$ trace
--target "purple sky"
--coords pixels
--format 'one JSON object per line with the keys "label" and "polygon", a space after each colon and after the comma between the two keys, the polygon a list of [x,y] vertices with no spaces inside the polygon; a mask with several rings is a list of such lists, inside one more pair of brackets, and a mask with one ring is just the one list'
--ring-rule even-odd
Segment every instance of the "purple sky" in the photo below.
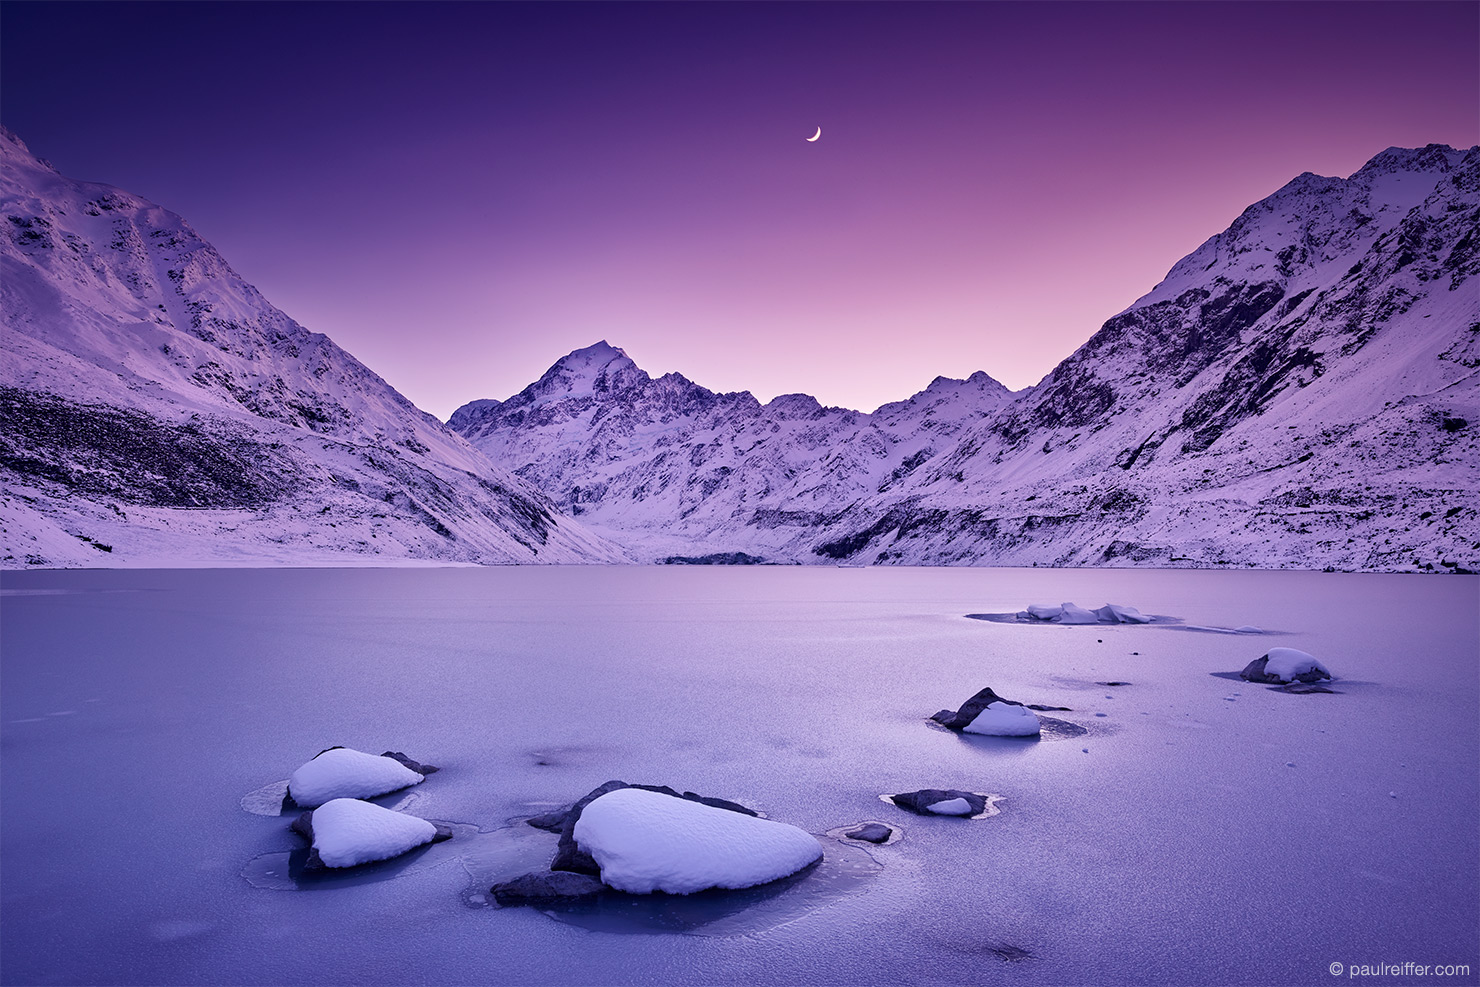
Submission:
{"label": "purple sky", "polygon": [[674,369],[714,390],[749,389],[763,400],[793,390],[864,411],[911,394],[939,374],[961,377],[981,368],[1016,389],[1033,383],[1244,208],[1303,171],[1346,176],[1385,146],[1480,142],[1480,5],[1470,3],[432,4],[3,4],[2,119],[64,174],[116,184],[183,214],[244,276],[299,322],[334,339],[439,418],[473,397],[508,398],[568,351],[606,337],[654,375]]}

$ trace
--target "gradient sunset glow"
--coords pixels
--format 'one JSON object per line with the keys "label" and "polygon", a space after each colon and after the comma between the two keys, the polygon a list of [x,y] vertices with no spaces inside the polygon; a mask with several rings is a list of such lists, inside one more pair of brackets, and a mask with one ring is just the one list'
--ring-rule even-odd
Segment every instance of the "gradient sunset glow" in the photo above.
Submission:
{"label": "gradient sunset glow", "polygon": [[807,391],[826,403],[868,410],[921,389],[935,376],[985,371],[1015,389],[1032,384],[1241,210],[1305,171],[1346,177],[1384,147],[1480,142],[1480,7],[1472,3],[1208,3],[1190,4],[20,4],[3,4],[3,121],[65,174],[120,185],[183,215],[274,303],[312,330],[325,332],[437,417],[476,397],[508,398],[565,353],[605,337],[654,375],[675,369],[712,390]]}

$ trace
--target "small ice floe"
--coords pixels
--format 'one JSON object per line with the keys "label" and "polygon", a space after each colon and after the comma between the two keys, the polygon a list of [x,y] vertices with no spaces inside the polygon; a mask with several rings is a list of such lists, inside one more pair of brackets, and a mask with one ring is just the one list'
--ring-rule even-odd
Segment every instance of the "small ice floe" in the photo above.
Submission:
{"label": "small ice floe", "polygon": [[1025,610],[1010,614],[969,614],[972,618],[1011,623],[1051,623],[1069,625],[1177,623],[1178,618],[1144,614],[1135,607],[1111,603],[1093,610],[1082,607],[1072,602],[1065,602],[1057,606],[1037,604],[1029,605]]}
{"label": "small ice floe", "polygon": [[1263,629],[1257,626],[1245,624],[1234,628],[1234,632],[1241,634],[1264,634]]}
{"label": "small ice floe", "polygon": [[1239,675],[1242,679],[1253,682],[1283,685],[1298,681],[1307,684],[1331,679],[1332,675],[1321,662],[1305,652],[1289,648],[1273,648],[1264,655],[1248,664]]}
{"label": "small ice floe", "polygon": [[418,784],[424,780],[425,775],[437,771],[436,767],[418,763],[397,752],[373,755],[346,747],[332,747],[322,752],[293,772],[288,782],[288,794],[297,805],[304,808],[314,808],[338,798],[360,799],[373,797]]}
{"label": "small ice floe", "polygon": [[921,815],[936,815],[979,818],[997,814],[996,802],[1001,800],[1000,796],[957,790],[924,789],[911,792],[884,796],[885,800],[908,811]]}
{"label": "small ice floe", "polygon": [[423,845],[452,838],[450,828],[353,798],[337,798],[301,815],[291,826],[312,843],[305,869],[346,868],[396,857]]}
{"label": "small ice floe", "polygon": [[603,883],[624,892],[643,894],[659,891],[686,895],[712,888],[741,889],[776,881],[795,873],[821,859],[823,850],[816,838],[797,827],[639,788],[623,788],[598,797],[586,806],[572,829],[575,841],[595,859]]}

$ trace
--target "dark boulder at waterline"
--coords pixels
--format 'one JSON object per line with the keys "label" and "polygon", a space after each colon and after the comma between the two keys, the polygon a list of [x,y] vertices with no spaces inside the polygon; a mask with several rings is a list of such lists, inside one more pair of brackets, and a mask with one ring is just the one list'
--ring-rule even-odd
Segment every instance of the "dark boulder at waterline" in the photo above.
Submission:
{"label": "dark boulder at waterline", "polygon": [[565,871],[531,872],[511,881],[493,885],[490,892],[498,904],[506,907],[528,905],[537,907],[561,904],[572,904],[593,901],[609,890],[597,877]]}
{"label": "dark boulder at waterline", "polygon": [[894,832],[892,828],[880,823],[865,823],[853,829],[845,831],[843,835],[847,838],[877,844],[884,844],[890,839]]}

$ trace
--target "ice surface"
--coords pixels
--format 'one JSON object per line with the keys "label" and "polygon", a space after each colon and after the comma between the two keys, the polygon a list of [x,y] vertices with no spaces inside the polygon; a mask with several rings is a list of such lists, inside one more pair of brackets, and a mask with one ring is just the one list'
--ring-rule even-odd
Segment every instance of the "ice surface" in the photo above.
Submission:
{"label": "ice surface", "polygon": [[305,808],[312,808],[340,798],[360,799],[373,797],[423,782],[424,777],[393,758],[370,754],[349,748],[338,747],[324,751],[294,771],[289,780],[289,794],[297,804]]}
{"label": "ice surface", "polygon": [[639,789],[621,789],[602,796],[588,804],[574,827],[575,840],[597,860],[603,882],[622,891],[641,894],[657,891],[686,895],[710,888],[743,889],[783,878],[820,859],[823,848],[813,836],[794,826]]}
{"label": "ice surface", "polygon": [[[1332,983],[1328,964],[1357,957],[1480,956],[1480,777],[1480,693],[1477,576],[1366,576],[1287,571],[512,567],[479,569],[4,572],[0,602],[0,944],[4,982],[18,984],[364,984],[892,984],[945,981],[1206,985]],[[242,875],[293,883],[290,858],[303,844],[282,818],[251,814],[240,801],[335,740],[376,752],[392,745],[445,767],[415,789],[415,815],[495,830],[569,802],[614,776],[727,796],[814,834],[876,816],[904,831],[894,844],[843,848],[879,869],[814,898],[835,857],[779,884],[730,893],[724,918],[697,896],[643,896],[666,934],[611,935],[615,915],[551,917],[471,900],[475,879],[547,866],[556,837],[531,828],[518,860],[493,860],[492,843],[463,836],[384,862],[327,874],[302,893],[261,889]],[[1340,665],[1342,695],[1299,696],[1211,677],[1260,655],[1246,635],[1168,633],[1164,624],[1070,628],[962,619],[972,611],[1017,612],[1027,600],[1125,600],[1202,625],[1278,627],[1285,643]],[[1044,716],[1090,730],[1075,743],[1034,743],[923,728],[920,715],[991,681],[1005,695],[1074,708]],[[977,823],[913,818],[877,797],[930,785],[1004,795],[1001,813]],[[275,854],[285,871],[254,864]]]}
{"label": "ice surface", "polygon": [[968,725],[963,728],[963,732],[993,736],[1036,736],[1041,730],[1039,718],[1030,710],[1023,706],[1000,702],[989,703]]}
{"label": "ice surface", "polygon": [[436,827],[427,821],[352,798],[336,798],[313,810],[313,846],[326,867],[342,868],[392,858],[429,842],[436,836]]}
{"label": "ice surface", "polygon": [[1265,666],[1265,673],[1287,682],[1306,672],[1317,670],[1324,673],[1329,677],[1331,673],[1323,664],[1311,655],[1296,649],[1280,647],[1270,649],[1267,653],[1268,660]]}

